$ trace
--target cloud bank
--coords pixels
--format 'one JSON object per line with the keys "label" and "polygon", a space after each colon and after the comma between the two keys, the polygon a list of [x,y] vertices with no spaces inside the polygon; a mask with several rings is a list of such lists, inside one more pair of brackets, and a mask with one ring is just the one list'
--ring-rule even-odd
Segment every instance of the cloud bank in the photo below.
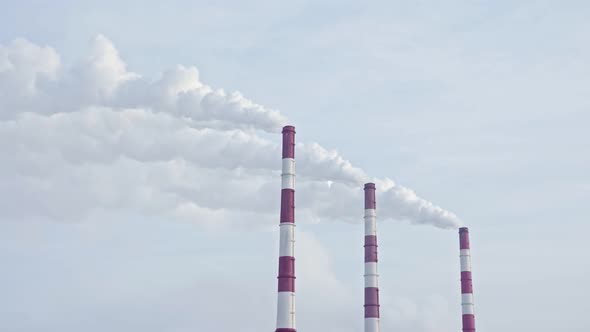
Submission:
{"label": "cloud bank", "polygon": [[[99,35],[93,40],[88,56],[73,66],[62,65],[59,54],[51,47],[37,45],[21,38],[0,47],[0,145],[8,157],[0,166],[0,179],[6,199],[0,205],[0,219],[41,217],[64,221],[81,219],[94,211],[115,210],[223,222],[260,220],[273,223],[277,214],[280,159],[280,138],[269,139],[267,133],[277,133],[287,122],[285,116],[247,99],[240,93],[215,89],[202,82],[195,67],[178,66],[164,72],[156,79],[150,79],[128,70],[115,47],[106,37]],[[417,196],[412,190],[398,185],[389,179],[373,179],[338,153],[312,142],[297,144],[297,182],[299,219],[357,222],[362,220],[362,183],[372,180],[378,184],[378,211],[381,219],[395,219],[444,228],[456,228],[459,222],[455,215]]]}

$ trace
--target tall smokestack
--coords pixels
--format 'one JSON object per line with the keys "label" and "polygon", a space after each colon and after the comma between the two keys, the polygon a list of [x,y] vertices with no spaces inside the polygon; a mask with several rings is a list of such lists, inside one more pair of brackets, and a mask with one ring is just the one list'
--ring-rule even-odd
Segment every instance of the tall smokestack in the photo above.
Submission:
{"label": "tall smokestack", "polygon": [[294,229],[295,225],[294,202],[295,190],[294,192],[295,148],[295,128],[292,126],[285,126],[282,131],[283,136],[282,157],[282,176],[281,206],[280,217],[280,238],[278,284],[277,325],[276,332],[295,332],[295,269],[294,246]]}
{"label": "tall smokestack", "polygon": [[475,332],[475,323],[474,312],[473,295],[470,252],[469,233],[467,226],[459,229],[460,241],[460,256],[461,274],[462,320],[463,332]]}
{"label": "tall smokestack", "polygon": [[379,307],[377,261],[376,214],[375,183],[367,183],[364,185],[365,197],[365,213],[364,217],[365,227],[365,242],[364,246],[365,252],[365,271],[364,278],[365,283],[364,326],[364,332],[379,332]]}

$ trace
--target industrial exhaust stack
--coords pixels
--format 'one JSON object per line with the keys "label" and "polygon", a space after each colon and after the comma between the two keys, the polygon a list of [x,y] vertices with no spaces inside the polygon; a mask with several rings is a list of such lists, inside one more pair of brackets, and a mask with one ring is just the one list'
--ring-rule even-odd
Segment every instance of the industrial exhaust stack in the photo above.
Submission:
{"label": "industrial exhaust stack", "polygon": [[295,225],[294,204],[294,199],[295,193],[294,189],[295,149],[295,128],[292,126],[285,126],[282,132],[283,136],[282,155],[282,188],[281,195],[279,261],[278,284],[277,321],[277,325],[276,332],[295,332],[295,269],[294,246],[294,229]]}
{"label": "industrial exhaust stack", "polygon": [[364,246],[365,254],[365,270],[364,279],[365,283],[364,306],[364,332],[379,332],[379,293],[378,289],[377,256],[376,218],[376,214],[375,183],[367,183],[364,185],[365,201],[365,212],[364,216],[365,230],[365,242]]}
{"label": "industrial exhaust stack", "polygon": [[475,323],[473,297],[472,281],[471,266],[470,247],[469,238],[469,232],[467,227],[463,227],[459,229],[460,241],[460,256],[461,274],[462,320],[463,332],[475,332]]}

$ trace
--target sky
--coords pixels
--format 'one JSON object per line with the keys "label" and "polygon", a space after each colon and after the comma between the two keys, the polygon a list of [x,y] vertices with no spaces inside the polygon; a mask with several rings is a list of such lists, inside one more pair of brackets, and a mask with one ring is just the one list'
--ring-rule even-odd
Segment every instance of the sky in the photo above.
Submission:
{"label": "sky", "polygon": [[587,197],[590,193],[590,134],[587,128],[590,121],[590,5],[582,1],[370,1],[248,1],[94,1],[0,1],[0,234],[0,331],[113,331],[178,332],[208,330],[225,331],[271,331],[275,329],[280,179],[280,126],[290,124],[297,126],[296,236],[297,326],[300,331],[363,331],[363,269],[362,182],[377,182],[381,326],[383,331],[459,331],[461,324],[457,225],[470,226],[476,321],[479,331],[589,331],[590,319],[584,310],[590,291]]}

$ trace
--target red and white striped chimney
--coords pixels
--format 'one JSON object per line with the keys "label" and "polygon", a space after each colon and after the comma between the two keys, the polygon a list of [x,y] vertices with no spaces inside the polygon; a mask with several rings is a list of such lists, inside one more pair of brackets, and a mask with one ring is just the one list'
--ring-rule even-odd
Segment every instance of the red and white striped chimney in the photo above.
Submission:
{"label": "red and white striped chimney", "polygon": [[468,227],[463,227],[459,229],[460,241],[460,256],[461,274],[462,320],[463,332],[475,332],[475,319],[474,315],[473,292],[472,284],[471,263],[469,236]]}
{"label": "red and white striped chimney", "polygon": [[292,126],[285,126],[282,132],[283,136],[282,155],[282,187],[281,196],[279,261],[278,284],[277,323],[276,332],[295,332],[295,269],[294,246],[294,232],[295,222],[294,199],[295,193],[294,189],[295,163],[294,157],[295,153],[295,128]]}
{"label": "red and white striped chimney", "polygon": [[364,185],[365,201],[365,212],[364,216],[365,230],[365,242],[364,246],[365,254],[365,272],[364,276],[365,286],[365,292],[364,297],[365,301],[364,308],[364,332],[379,332],[379,292],[378,288],[377,255],[376,220],[376,210],[375,187],[375,183],[367,183]]}

